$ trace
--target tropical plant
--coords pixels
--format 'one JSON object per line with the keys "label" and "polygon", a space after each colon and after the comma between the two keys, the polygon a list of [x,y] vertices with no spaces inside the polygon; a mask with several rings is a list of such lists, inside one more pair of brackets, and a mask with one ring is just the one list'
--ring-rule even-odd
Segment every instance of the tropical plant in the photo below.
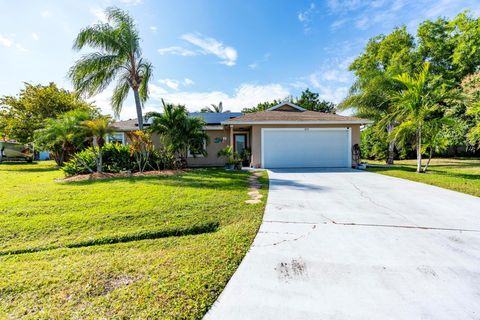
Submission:
{"label": "tropical plant", "polygon": [[70,70],[69,75],[76,90],[80,93],[90,97],[103,91],[113,80],[118,79],[111,99],[112,110],[118,117],[131,88],[135,101],[139,130],[143,129],[142,107],[149,96],[148,84],[152,76],[152,64],[143,58],[140,46],[140,37],[134,21],[126,12],[114,7],[106,8],[107,23],[99,23],[81,30],[75,40],[73,49],[80,50],[87,46],[99,51],[86,54],[80,58]]}
{"label": "tropical plant", "polygon": [[2,134],[10,139],[14,139],[23,143],[28,143],[33,141],[35,131],[44,128],[48,122],[47,119],[53,119],[58,117],[64,113],[73,110],[81,110],[92,113],[96,112],[95,108],[81,99],[75,94],[59,88],[53,82],[48,85],[34,85],[27,83],[17,96],[3,96],[0,100],[0,125]]}
{"label": "tropical plant", "polygon": [[53,154],[53,157],[58,166],[62,166],[64,161],[68,160],[70,156],[82,146],[85,140],[85,132],[79,127],[80,123],[92,118],[92,114],[82,110],[74,110],[65,113],[56,119],[46,119],[44,128],[36,130],[34,136],[36,146],[41,149],[48,150]]}
{"label": "tropical plant", "polygon": [[231,112],[228,110],[223,111],[223,103],[220,101],[218,105],[212,104],[210,105],[212,106],[208,106],[201,109],[201,112],[212,113],[216,113]]}
{"label": "tropical plant", "polygon": [[136,131],[127,132],[127,136],[130,140],[129,147],[130,153],[134,158],[138,168],[138,172],[144,172],[149,160],[150,156],[154,149],[153,143],[149,134],[143,131],[138,130]]}
{"label": "tropical plant", "polygon": [[185,106],[169,104],[165,103],[162,98],[163,109],[163,113],[149,113],[147,118],[153,118],[150,130],[159,134],[164,145],[171,149],[176,156],[179,157],[183,164],[186,165],[186,159],[189,153],[194,157],[198,155],[206,155],[205,145],[209,143],[209,137],[203,129],[205,123],[203,119],[198,117],[189,117],[188,113]]}
{"label": "tropical plant", "polygon": [[101,174],[102,170],[102,159],[103,147],[105,143],[105,138],[108,134],[113,132],[113,130],[110,126],[112,120],[108,117],[98,117],[98,118],[84,121],[80,122],[86,136],[91,140],[92,144],[92,150],[95,156],[96,164],[96,171]]}
{"label": "tropical plant", "polygon": [[[403,86],[402,91],[392,93],[391,98],[393,105],[393,110],[391,114],[382,121],[390,121],[395,120],[400,123],[392,132],[390,138],[395,140],[402,144],[413,136],[417,157],[417,173],[423,172],[422,167],[422,153],[426,150],[422,144],[426,137],[430,134],[430,145],[438,143],[437,136],[442,124],[448,123],[441,106],[447,101],[456,99],[451,92],[446,92],[435,86],[435,81],[429,81],[429,68],[430,64],[425,62],[419,73],[412,77],[407,72],[393,78]],[[431,153],[433,148],[431,145],[430,149]]]}

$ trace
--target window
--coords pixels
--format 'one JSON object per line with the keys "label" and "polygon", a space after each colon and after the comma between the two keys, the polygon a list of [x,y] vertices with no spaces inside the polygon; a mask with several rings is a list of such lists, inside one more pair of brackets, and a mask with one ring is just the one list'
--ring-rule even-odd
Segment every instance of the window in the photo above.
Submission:
{"label": "window", "polygon": [[107,143],[112,143],[125,144],[124,133],[122,132],[116,132],[109,135],[108,135],[106,139]]}
{"label": "window", "polygon": [[[204,157],[204,155],[200,153],[192,153],[192,152],[189,148],[188,152],[187,157],[191,158],[196,157],[200,157],[198,158]],[[202,147],[206,152],[207,148],[206,140],[203,140],[203,145]]]}

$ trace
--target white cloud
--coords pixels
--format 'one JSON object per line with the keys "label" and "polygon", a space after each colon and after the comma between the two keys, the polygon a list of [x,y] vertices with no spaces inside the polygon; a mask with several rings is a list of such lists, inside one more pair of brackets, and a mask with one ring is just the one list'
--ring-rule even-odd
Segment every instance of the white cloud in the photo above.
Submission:
{"label": "white cloud", "polygon": [[219,62],[228,66],[233,66],[236,64],[237,56],[237,52],[235,48],[228,46],[226,46],[221,42],[213,38],[204,36],[198,33],[189,33],[181,36],[181,40],[182,39],[200,48],[203,54],[212,54],[216,56],[222,60]]}
{"label": "white cloud", "polygon": [[7,37],[0,34],[0,45],[2,45],[6,47],[11,47],[13,43],[13,40]]}
{"label": "white cloud", "polygon": [[149,29],[153,32],[157,32],[158,28],[155,26],[150,26]]}
{"label": "white cloud", "polygon": [[252,63],[247,66],[252,70],[256,69],[258,66],[258,64],[256,63]]}
{"label": "white cloud", "polygon": [[185,78],[183,81],[183,85],[186,86],[190,86],[195,84],[196,83],[192,80],[188,78]]}
{"label": "white cloud", "polygon": [[18,51],[23,52],[27,52],[28,50],[21,44],[17,42],[16,43],[12,37],[5,36],[1,34],[0,35],[0,45],[1,45],[8,48],[16,48]]}
{"label": "white cloud", "polygon": [[109,20],[108,19],[105,13],[105,10],[99,7],[94,7],[96,8],[91,8],[90,11],[100,22],[105,23]]}
{"label": "white cloud", "polygon": [[222,91],[192,92],[183,91],[168,93],[155,93],[151,90],[152,99],[159,100],[163,97],[167,102],[172,103],[186,105],[189,110],[192,111],[198,110],[205,106],[222,101],[225,108],[234,111],[239,111],[246,107],[251,107],[261,102],[270,101],[276,99],[282,99],[291,94],[290,91],[282,85],[273,83],[265,85],[245,84],[240,85],[235,91],[234,94],[230,95]]}
{"label": "white cloud", "polygon": [[362,5],[362,1],[360,0],[327,0],[327,4],[331,11],[336,12],[346,12],[358,9]]}
{"label": "white cloud", "polygon": [[178,90],[180,83],[178,80],[170,79],[166,78],[168,79],[160,79],[159,81],[160,83],[165,85],[171,89],[176,90]]}
{"label": "white cloud", "polygon": [[125,4],[134,6],[140,4],[144,3],[143,2],[143,0],[120,0],[120,2]]}
{"label": "white cloud", "polygon": [[355,24],[358,29],[364,30],[368,28],[370,20],[368,17],[364,16],[356,20]]}
{"label": "white cloud", "polygon": [[37,33],[32,33],[31,35],[34,40],[38,41],[39,39],[39,37]]}
{"label": "white cloud", "polygon": [[171,89],[175,90],[179,90],[180,86],[184,86],[185,87],[190,86],[194,84],[194,81],[188,78],[186,78],[183,80],[182,81],[174,79],[170,79],[166,78],[167,79],[160,79],[159,82],[160,83],[166,86]]}
{"label": "white cloud", "polygon": [[314,3],[311,3],[308,9],[304,11],[298,13],[297,16],[298,20],[302,23],[304,30],[306,33],[310,31],[310,23],[311,17],[315,12],[315,8],[316,8]]}
{"label": "white cloud", "polygon": [[178,46],[170,46],[172,47],[162,48],[157,50],[161,55],[170,54],[174,55],[187,56],[193,56],[197,55],[197,52]]}
{"label": "white cloud", "polygon": [[348,20],[349,19],[338,19],[340,20],[335,20],[330,26],[332,30],[336,30],[345,24]]}

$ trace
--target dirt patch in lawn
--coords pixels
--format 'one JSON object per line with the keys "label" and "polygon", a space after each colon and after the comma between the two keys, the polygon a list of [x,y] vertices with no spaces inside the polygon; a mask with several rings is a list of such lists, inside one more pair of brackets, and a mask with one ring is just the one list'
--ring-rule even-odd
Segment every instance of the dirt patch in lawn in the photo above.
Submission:
{"label": "dirt patch in lawn", "polygon": [[118,178],[135,177],[150,176],[168,176],[183,173],[189,170],[186,169],[178,170],[169,170],[153,171],[149,171],[141,173],[140,172],[132,173],[125,172],[119,173],[97,173],[97,172],[89,174],[78,175],[74,176],[66,177],[62,179],[57,179],[57,181],[62,182],[73,182],[93,180],[107,179]]}

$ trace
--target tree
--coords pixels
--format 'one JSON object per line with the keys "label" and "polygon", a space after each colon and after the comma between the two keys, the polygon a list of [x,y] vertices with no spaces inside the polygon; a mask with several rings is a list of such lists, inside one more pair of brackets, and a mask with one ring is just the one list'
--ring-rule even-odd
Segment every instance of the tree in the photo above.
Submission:
{"label": "tree", "polygon": [[[407,32],[405,27],[394,29],[389,35],[380,35],[370,39],[363,53],[353,61],[349,68],[357,77],[346,99],[337,107],[341,110],[353,109],[356,116],[375,120],[374,129],[369,132],[374,135],[374,139],[385,139],[393,130],[396,124],[395,119],[388,123],[383,122],[379,127],[379,121],[390,114],[393,108],[390,93],[400,90],[400,84],[393,80],[393,77],[404,72],[412,72],[421,62],[415,51],[414,37]],[[392,140],[388,143],[379,144],[387,146],[387,150],[379,152],[387,155],[386,162],[393,165],[395,153],[395,141]]]}
{"label": "tree", "polygon": [[391,98],[393,105],[392,113],[382,121],[388,122],[395,118],[400,124],[391,132],[391,138],[402,143],[407,140],[409,136],[414,136],[417,158],[417,173],[422,172],[422,154],[425,150],[422,142],[427,139],[430,144],[430,156],[433,151],[434,144],[438,144],[437,137],[440,131],[440,125],[447,122],[442,107],[448,99],[454,99],[450,92],[443,91],[436,87],[437,83],[433,80],[429,82],[429,68],[430,64],[425,62],[420,72],[412,77],[408,73],[404,73],[393,78],[403,86],[402,91],[392,93]]}
{"label": "tree", "polygon": [[477,72],[464,78],[461,83],[462,90],[464,94],[466,99],[467,105],[466,115],[470,117],[471,123],[467,136],[468,141],[471,145],[476,146],[480,148],[480,72]]}
{"label": "tree", "polygon": [[417,32],[418,44],[418,51],[424,61],[429,61],[431,64],[431,70],[432,74],[441,76],[445,85],[449,88],[457,88],[462,79],[466,76],[475,72],[480,64],[480,22],[480,18],[472,18],[467,11],[457,15],[453,20],[448,20],[444,18],[440,18],[435,21],[431,21],[427,20],[420,25]]}
{"label": "tree", "polygon": [[110,126],[112,120],[108,117],[99,117],[91,120],[82,121],[81,124],[86,136],[91,140],[92,144],[92,150],[94,154],[98,173],[102,173],[102,156],[103,151],[102,149],[105,144],[105,138],[108,134],[113,132],[113,130]]}
{"label": "tree", "polygon": [[96,110],[92,104],[87,103],[81,99],[75,94],[59,88],[53,82],[48,85],[33,85],[28,83],[24,83],[25,87],[17,96],[3,96],[0,100],[0,127],[3,136],[16,140],[22,143],[28,143],[34,141],[34,132],[44,127],[46,123],[47,119],[53,119],[66,112],[73,110],[82,110],[86,112],[95,112]]}
{"label": "tree", "polygon": [[279,104],[283,102],[289,102],[297,105],[311,111],[334,113],[336,112],[335,105],[331,102],[326,101],[319,98],[319,93],[315,93],[311,91],[307,88],[306,90],[302,91],[300,98],[296,98],[289,96],[282,100],[275,100],[268,102],[269,101],[260,103],[253,107],[243,109],[242,112],[245,113],[259,112],[264,111]]}
{"label": "tree", "polygon": [[206,155],[205,145],[209,143],[209,136],[203,129],[205,123],[203,119],[198,117],[189,117],[186,107],[181,105],[166,104],[162,98],[163,109],[163,113],[149,113],[148,118],[152,117],[153,121],[150,130],[159,134],[164,144],[173,150],[174,153],[179,157],[184,165],[189,152],[194,156],[201,154]]}
{"label": "tree", "polygon": [[111,104],[115,115],[119,116],[130,89],[133,91],[138,119],[139,129],[143,129],[142,107],[149,96],[148,84],[152,76],[153,65],[142,57],[140,45],[140,38],[133,19],[126,12],[114,7],[106,8],[106,15],[109,23],[99,23],[81,30],[74,42],[73,49],[80,50],[87,46],[98,50],[97,52],[89,53],[81,57],[69,71],[69,75],[75,88],[78,92],[87,96],[92,96],[101,92],[115,79],[118,79],[111,99]]}
{"label": "tree", "polygon": [[231,112],[228,110],[223,111],[223,105],[220,101],[218,105],[212,104],[211,103],[211,107],[207,106],[207,107],[201,109],[201,112],[212,113],[216,113]]}
{"label": "tree", "polygon": [[36,131],[34,135],[35,139],[35,144],[39,147],[51,152],[58,166],[62,166],[64,161],[67,161],[71,155],[77,151],[83,144],[85,140],[85,132],[79,127],[80,123],[92,118],[93,114],[83,110],[72,110],[74,111],[69,111],[55,119],[51,118],[45,121],[45,127]]}
{"label": "tree", "polygon": [[335,105],[334,103],[319,99],[319,93],[315,93],[311,91],[308,88],[302,92],[300,97],[293,103],[303,108],[308,110],[321,112],[328,113],[335,113]]}

